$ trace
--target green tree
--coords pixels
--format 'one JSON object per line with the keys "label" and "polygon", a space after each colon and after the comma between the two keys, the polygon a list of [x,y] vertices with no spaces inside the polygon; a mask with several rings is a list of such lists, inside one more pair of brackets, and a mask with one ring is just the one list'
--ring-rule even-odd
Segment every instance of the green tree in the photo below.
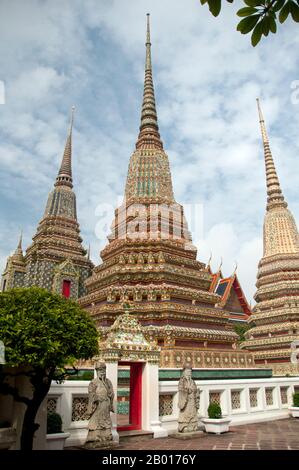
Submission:
{"label": "green tree", "polygon": [[[0,294],[0,338],[4,343],[6,364],[0,368],[0,394],[13,396],[14,400],[21,402],[26,405],[21,436],[21,449],[32,450],[34,434],[39,426],[35,421],[36,415],[41,404],[48,393],[52,380],[62,381],[70,372],[64,368],[71,365],[75,371],[74,364],[76,360],[92,358],[98,351],[98,337],[96,327],[87,313],[75,302],[37,287],[13,289]],[[10,384],[6,379],[10,376],[15,376],[26,375],[32,384],[32,397],[22,396],[17,387]]]}
{"label": "green tree", "polygon": [[[290,15],[295,22],[299,22],[299,0],[242,0],[243,6],[236,14],[243,19],[237,24],[237,30],[244,34],[252,32],[251,37],[251,42],[253,46],[257,45],[261,39],[262,35],[267,36],[271,33],[275,34],[277,30],[277,22],[284,23],[288,17]],[[200,0],[201,5],[208,4],[209,9],[214,16],[218,16],[220,12],[224,0]],[[233,3],[235,0],[225,0],[229,3]]]}
{"label": "green tree", "polygon": [[253,324],[249,325],[248,323],[241,323],[239,324],[235,324],[234,327],[234,331],[238,334],[239,338],[238,342],[240,343],[244,341],[245,341],[245,333],[254,326]]}

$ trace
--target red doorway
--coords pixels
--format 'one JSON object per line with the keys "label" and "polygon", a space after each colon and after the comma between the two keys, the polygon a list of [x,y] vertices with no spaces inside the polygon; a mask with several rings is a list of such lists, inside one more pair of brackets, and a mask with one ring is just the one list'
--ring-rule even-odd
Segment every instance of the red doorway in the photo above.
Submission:
{"label": "red doorway", "polygon": [[117,430],[120,431],[140,430],[142,426],[142,375],[143,363],[134,362],[130,363],[124,362],[119,362],[119,365],[124,366],[129,366],[130,370],[129,393],[129,422],[125,425],[117,426]]}

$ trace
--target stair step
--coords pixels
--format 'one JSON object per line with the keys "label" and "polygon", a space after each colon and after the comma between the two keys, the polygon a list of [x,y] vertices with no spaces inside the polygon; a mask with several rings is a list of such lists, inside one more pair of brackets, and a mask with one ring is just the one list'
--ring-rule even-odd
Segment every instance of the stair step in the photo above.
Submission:
{"label": "stair step", "polygon": [[137,430],[133,430],[131,431],[120,431],[119,434],[119,442],[122,443],[131,442],[129,441],[134,440],[134,442],[138,442],[148,440],[153,438],[154,433],[150,431]]}

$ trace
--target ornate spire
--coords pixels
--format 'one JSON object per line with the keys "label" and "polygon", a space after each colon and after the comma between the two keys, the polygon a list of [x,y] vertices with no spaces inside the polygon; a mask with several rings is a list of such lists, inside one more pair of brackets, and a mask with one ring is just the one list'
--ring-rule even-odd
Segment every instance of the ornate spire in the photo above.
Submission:
{"label": "ornate spire", "polygon": [[21,230],[19,241],[16,249],[13,255],[13,259],[23,261],[23,257],[22,240],[22,232]]}
{"label": "ornate spire", "polygon": [[[299,286],[298,282],[299,272],[299,238],[295,220],[287,206],[281,191],[270,148],[264,120],[258,100],[257,100],[265,157],[267,189],[268,198],[267,209],[264,219],[263,232],[263,256],[259,262],[256,285],[257,290],[254,296],[256,303],[253,309],[253,314],[249,321],[250,329],[245,335],[246,339],[242,344],[241,348],[245,348],[253,352],[257,364],[268,364],[273,370],[274,375],[298,374],[298,368],[290,364],[290,347],[293,341],[297,339],[296,331],[289,326],[298,323],[299,317],[299,310],[295,308],[299,303]],[[276,335],[270,335],[274,330]]]}
{"label": "ornate spire", "polygon": [[21,230],[19,241],[16,251],[17,253],[17,251],[21,251],[21,253],[23,252],[22,247],[22,239],[23,231]]}
{"label": "ornate spire", "polygon": [[163,145],[160,137],[157,116],[154,90],[152,74],[151,52],[150,31],[150,27],[149,14],[147,14],[147,25],[146,44],[145,42],[146,50],[145,71],[144,90],[141,117],[140,131],[136,145],[137,149],[143,148],[162,149]]}
{"label": "ornate spire", "polygon": [[262,112],[260,106],[259,99],[257,99],[257,103],[262,137],[264,149],[265,165],[266,173],[267,195],[268,195],[267,202],[267,211],[273,208],[278,206],[283,207],[287,207],[287,204],[283,197],[273,159],[269,143],[269,141]]}
{"label": "ornate spire", "polygon": [[71,160],[72,156],[72,130],[73,126],[74,114],[75,107],[72,105],[71,114],[70,125],[67,137],[63,156],[61,165],[56,180],[55,186],[62,186],[60,185],[68,186],[71,188],[73,187],[72,180],[72,164]]}

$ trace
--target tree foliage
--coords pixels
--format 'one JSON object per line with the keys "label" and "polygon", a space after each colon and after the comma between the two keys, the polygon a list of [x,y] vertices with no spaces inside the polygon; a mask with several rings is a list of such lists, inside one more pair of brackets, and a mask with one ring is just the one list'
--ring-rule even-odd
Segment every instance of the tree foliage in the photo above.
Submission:
{"label": "tree foliage", "polygon": [[249,325],[248,323],[241,323],[239,324],[235,324],[234,327],[234,331],[238,334],[239,338],[238,342],[240,343],[246,340],[245,335],[246,332],[254,326],[253,324]]}
{"label": "tree foliage", "polygon": [[[0,369],[0,394],[11,394],[16,401],[23,402],[27,407],[24,418],[21,441],[21,448],[26,449],[32,448],[34,432],[39,427],[34,422],[39,407],[49,390],[52,380],[62,380],[70,371],[65,369],[65,365],[73,365],[76,360],[90,358],[98,353],[98,337],[96,327],[87,313],[75,302],[37,287],[13,289],[0,294],[0,338],[4,344],[6,365]],[[26,375],[32,384],[33,392],[32,397],[21,396],[19,389],[7,381],[8,376]]]}
{"label": "tree foliage", "polygon": [[[271,33],[275,34],[277,30],[277,25],[279,21],[282,25],[290,15],[295,22],[299,22],[299,0],[242,0],[243,7],[237,11],[237,15],[242,18],[238,24],[237,29],[240,33],[245,34],[251,33],[251,42],[253,46],[257,45],[263,36],[267,36]],[[200,0],[202,5],[207,4],[211,13],[215,16],[219,15],[224,0]],[[227,3],[233,3],[235,0],[226,0]]]}
{"label": "tree foliage", "polygon": [[36,367],[48,368],[53,366],[63,368],[66,363],[71,364],[78,358],[87,359],[96,353],[97,333],[93,322],[86,312],[76,303],[61,296],[36,287],[28,288],[13,289],[0,294],[0,339],[4,342],[6,363],[12,366],[30,365]]}
{"label": "tree foliage", "polygon": [[222,417],[222,413],[221,406],[216,402],[212,402],[209,404],[208,411],[208,415],[209,419],[221,419]]}

